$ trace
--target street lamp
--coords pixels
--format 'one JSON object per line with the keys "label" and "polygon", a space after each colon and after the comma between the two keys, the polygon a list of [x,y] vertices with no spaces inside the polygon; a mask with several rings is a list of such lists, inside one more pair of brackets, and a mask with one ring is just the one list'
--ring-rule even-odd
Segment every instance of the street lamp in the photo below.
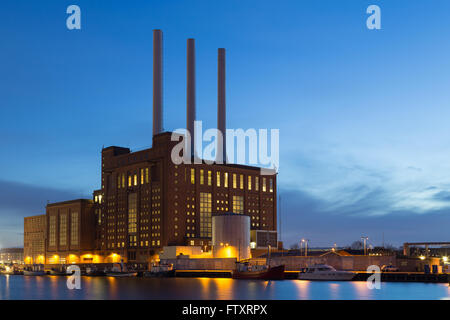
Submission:
{"label": "street lamp", "polygon": [[368,243],[366,243],[369,238],[365,236],[362,236],[361,239],[363,240],[364,244],[364,255],[368,254],[366,252],[367,248],[366,250],[366,244]]}
{"label": "street lamp", "polygon": [[308,244],[309,239],[302,239],[302,243],[306,244],[305,245],[305,256],[304,254],[305,258],[307,256]]}

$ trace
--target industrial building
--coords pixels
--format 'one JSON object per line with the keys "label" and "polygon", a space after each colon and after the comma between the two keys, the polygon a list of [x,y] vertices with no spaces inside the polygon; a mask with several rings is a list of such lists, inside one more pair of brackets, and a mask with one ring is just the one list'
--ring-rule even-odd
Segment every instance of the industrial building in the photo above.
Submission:
{"label": "industrial building", "polygon": [[[204,251],[210,251],[212,247],[213,214],[232,213],[246,217],[245,225],[252,238],[247,240],[260,246],[277,246],[277,191],[276,175],[263,175],[259,167],[233,164],[222,161],[226,156],[225,146],[217,155],[221,161],[211,164],[200,159],[200,163],[173,163],[171,156],[172,149],[179,142],[171,140],[172,132],[163,132],[163,38],[161,30],[153,30],[153,135],[151,148],[135,152],[125,147],[112,146],[102,149],[101,170],[101,188],[93,192],[93,200],[76,200],[47,205],[45,232],[41,234],[45,241],[45,263],[61,263],[114,262],[122,259],[127,262],[146,262],[155,259],[165,246],[198,246]],[[187,89],[186,128],[193,138],[196,116],[195,62],[195,39],[187,39]],[[226,128],[225,91],[225,48],[218,50],[218,131],[224,133]],[[37,261],[35,251],[27,251],[26,258]],[[248,255],[247,251],[242,250],[241,254]],[[262,234],[265,239],[258,239]]]}

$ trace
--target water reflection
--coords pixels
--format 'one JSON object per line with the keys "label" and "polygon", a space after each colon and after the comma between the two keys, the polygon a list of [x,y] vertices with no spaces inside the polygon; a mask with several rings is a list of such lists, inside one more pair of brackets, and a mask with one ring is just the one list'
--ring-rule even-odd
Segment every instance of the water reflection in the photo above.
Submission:
{"label": "water reflection", "polygon": [[248,300],[283,299],[294,300],[319,299],[450,299],[450,289],[447,284],[401,283],[382,283],[381,290],[371,290],[367,288],[366,282],[320,282],[300,280],[269,281],[247,280],[235,280],[227,278],[125,278],[103,277],[82,277],[81,290],[69,290],[66,285],[67,277],[49,276],[36,277],[26,276],[0,276],[0,299],[195,299],[217,299],[221,300],[238,299]]}
{"label": "water reflection", "polygon": [[297,288],[298,299],[303,300],[309,299],[309,289],[311,282],[312,281],[304,280],[294,280],[295,285]]}

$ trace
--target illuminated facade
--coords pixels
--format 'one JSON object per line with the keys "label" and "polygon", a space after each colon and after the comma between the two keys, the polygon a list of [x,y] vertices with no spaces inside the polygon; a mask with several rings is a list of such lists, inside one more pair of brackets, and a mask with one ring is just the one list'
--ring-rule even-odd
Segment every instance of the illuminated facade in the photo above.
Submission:
{"label": "illuminated facade", "polygon": [[46,249],[45,260],[47,264],[97,263],[102,262],[102,258],[95,254],[95,226],[93,206],[93,201],[84,199],[75,200],[50,204],[47,205],[46,222],[46,232],[48,236],[46,240]]}
{"label": "illuminated facade", "polygon": [[45,250],[46,228],[46,214],[28,217],[24,217],[24,262],[27,264],[37,263],[41,264],[45,263]]}
{"label": "illuminated facade", "polygon": [[96,230],[96,246],[100,255],[109,256],[114,253],[120,255],[126,261],[146,262],[150,260],[165,246],[200,246],[208,251],[211,247],[212,225],[212,214],[231,212],[250,216],[250,230],[276,230],[276,175],[264,176],[260,175],[260,168],[248,166],[227,164],[185,164],[175,165],[170,158],[172,148],[177,142],[171,141],[171,133],[167,132],[154,136],[152,148],[132,153],[129,148],[109,147],[102,150],[102,189],[94,192]]}

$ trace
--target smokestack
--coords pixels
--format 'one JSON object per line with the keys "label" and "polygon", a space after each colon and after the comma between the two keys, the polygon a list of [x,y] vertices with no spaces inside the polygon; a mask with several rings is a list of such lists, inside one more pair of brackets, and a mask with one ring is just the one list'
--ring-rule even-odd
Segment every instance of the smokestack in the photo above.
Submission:
{"label": "smokestack", "polygon": [[217,154],[217,161],[222,160],[224,164],[226,161],[226,95],[225,91],[226,85],[225,56],[225,48],[219,48],[218,51],[218,103],[217,108],[218,112],[217,125],[217,129],[221,132],[223,137],[222,146],[218,145]]}
{"label": "smokestack", "polygon": [[162,37],[163,39],[162,31],[155,29],[153,32],[153,136],[157,135],[163,131],[163,64],[163,52]]}
{"label": "smokestack", "polygon": [[189,132],[191,136],[191,154],[195,155],[194,144],[195,139],[194,134],[194,122],[196,119],[196,87],[195,83],[196,79],[195,74],[195,39],[188,39],[187,42],[187,113],[186,118],[187,122],[186,124],[186,128]]}

